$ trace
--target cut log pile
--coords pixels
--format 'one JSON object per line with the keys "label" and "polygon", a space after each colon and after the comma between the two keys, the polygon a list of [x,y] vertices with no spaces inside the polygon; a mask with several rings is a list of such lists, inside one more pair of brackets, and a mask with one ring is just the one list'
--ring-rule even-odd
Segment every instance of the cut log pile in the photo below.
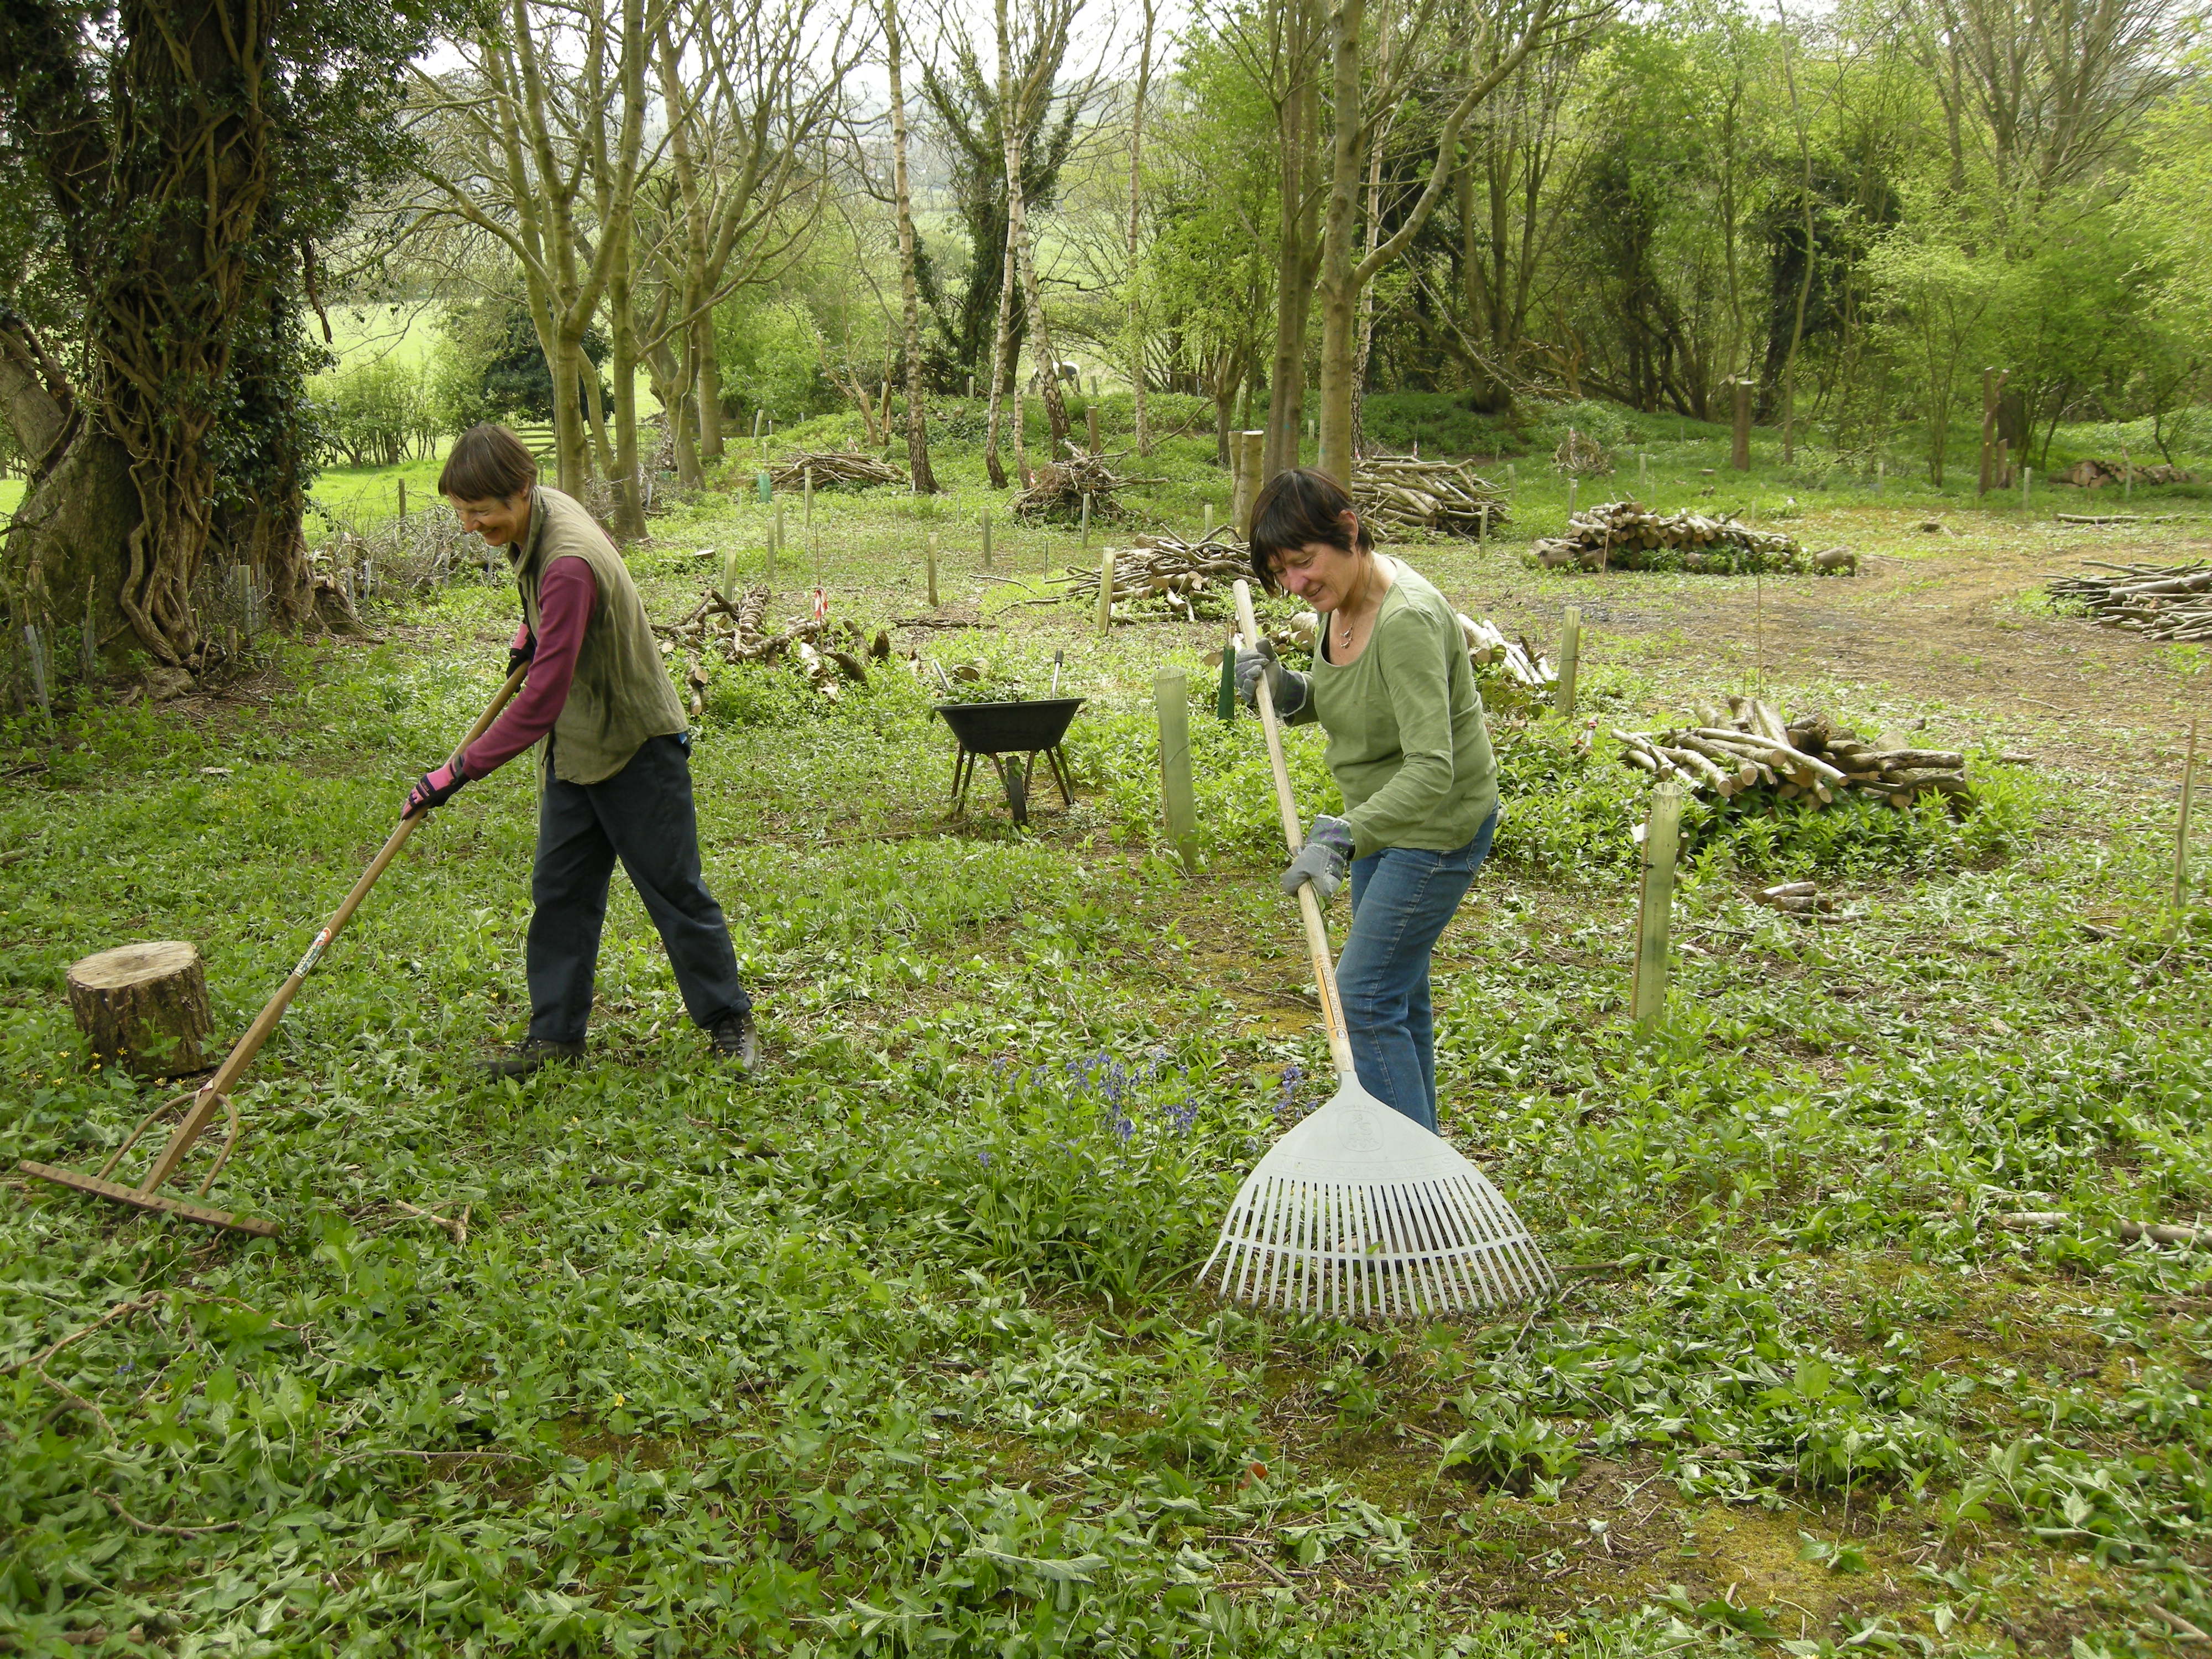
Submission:
{"label": "cut log pile", "polygon": [[769,467],[772,485],[775,489],[792,490],[803,489],[810,471],[817,491],[838,488],[861,489],[888,484],[905,485],[908,481],[906,472],[894,465],[867,454],[848,451],[799,452]]}
{"label": "cut log pile", "polygon": [[1964,774],[1966,757],[1959,752],[1899,748],[1882,750],[1817,713],[1785,722],[1777,708],[1762,701],[1730,696],[1727,717],[1708,706],[1698,709],[1698,724],[1656,733],[1613,731],[1625,763],[1659,779],[1677,778],[1693,789],[1727,801],[1747,792],[1764,792],[1771,800],[1801,800],[1824,807],[1853,789],[1877,796],[1902,811],[1923,794],[1942,794],[1956,811],[1971,811],[1976,798]]}
{"label": "cut log pile", "polygon": [[1070,443],[1068,458],[1036,468],[1030,485],[1013,497],[1008,509],[1014,517],[1027,520],[1076,524],[1081,520],[1085,496],[1089,495],[1092,521],[1117,520],[1127,517],[1127,510],[1116,500],[1113,492],[1160,480],[1117,477],[1108,462],[1121,459],[1127,451],[1109,455],[1093,453]]}
{"label": "cut log pile", "polygon": [[[1128,546],[1115,550],[1113,617],[1116,622],[1135,620],[1140,605],[1170,620],[1195,621],[1218,619],[1218,604],[1237,579],[1252,575],[1247,545],[1224,526],[1194,543],[1169,533],[1139,535]],[[1095,603],[1102,578],[1098,565],[1069,565],[1062,596]]]}
{"label": "cut log pile", "polygon": [[2095,565],[2115,574],[2063,578],[2051,582],[2048,591],[2054,600],[2105,625],[2136,632],[2148,639],[2185,641],[2212,640],[2212,566],[2202,562],[2179,566]]}
{"label": "cut log pile", "polygon": [[2126,464],[2097,459],[2086,459],[2052,476],[2051,482],[2094,489],[2122,483],[2130,478],[2137,484],[2187,484],[2197,482],[2192,473],[2166,464]]}
{"label": "cut log pile", "polygon": [[872,638],[853,621],[793,617],[780,629],[770,630],[766,621],[770,592],[764,586],[755,586],[732,601],[710,587],[678,623],[653,625],[663,655],[672,655],[683,647],[700,653],[684,680],[690,714],[696,717],[703,712],[704,694],[711,678],[705,664],[711,655],[732,663],[789,664],[811,686],[830,701],[837,701],[841,682],[868,684],[865,659],[885,660],[892,654],[889,633],[879,629]]}
{"label": "cut log pile", "polygon": [[1504,492],[1475,473],[1470,463],[1390,455],[1368,457],[1357,464],[1351,494],[1361,518],[1370,525],[1422,530],[1471,538],[1496,533],[1510,518]]}
{"label": "cut log pile", "polygon": [[1812,555],[1787,533],[1754,530],[1726,515],[1709,516],[1686,510],[1662,515],[1631,499],[1595,505],[1573,516],[1565,537],[1537,539],[1530,550],[1540,563],[1553,568],[1684,570],[1718,574],[1856,574],[1856,557],[1841,548]]}

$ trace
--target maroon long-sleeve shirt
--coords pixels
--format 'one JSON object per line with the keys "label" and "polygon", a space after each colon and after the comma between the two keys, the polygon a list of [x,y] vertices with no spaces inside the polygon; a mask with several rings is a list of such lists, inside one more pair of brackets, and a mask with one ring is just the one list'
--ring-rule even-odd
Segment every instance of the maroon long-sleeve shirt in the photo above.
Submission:
{"label": "maroon long-sleeve shirt", "polygon": [[[566,704],[584,636],[598,599],[598,588],[588,562],[580,556],[561,556],[546,566],[539,580],[539,623],[536,647],[524,688],[489,730],[465,751],[462,762],[470,778],[481,778],[550,733]],[[526,639],[526,626],[517,644]]]}

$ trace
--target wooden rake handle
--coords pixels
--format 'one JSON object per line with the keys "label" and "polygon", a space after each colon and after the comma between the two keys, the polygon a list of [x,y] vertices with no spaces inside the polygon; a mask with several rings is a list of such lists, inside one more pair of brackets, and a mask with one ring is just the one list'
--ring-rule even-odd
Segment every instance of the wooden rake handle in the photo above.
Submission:
{"label": "wooden rake handle", "polygon": [[[1333,1060],[1341,1082],[1356,1081],[1356,1071],[1339,997],[1328,934],[1318,901],[1310,883],[1299,885],[1297,897]],[[1294,858],[1303,845],[1303,831],[1282,747],[1279,726],[1267,677],[1263,673],[1256,687],[1256,702],[1267,742],[1285,837],[1290,853]],[[1240,578],[1233,586],[1242,641],[1256,648],[1261,635],[1248,583]]]}
{"label": "wooden rake handle", "polygon": [[[151,1192],[163,1184],[190,1150],[268,1039],[325,949],[346,925],[417,826],[429,815],[428,811],[402,819],[287,978],[216,1073],[195,1094],[193,1103],[142,1182],[141,1191]],[[509,675],[490,704],[453,753],[455,760],[487,730],[520,689],[528,671],[526,664]]]}

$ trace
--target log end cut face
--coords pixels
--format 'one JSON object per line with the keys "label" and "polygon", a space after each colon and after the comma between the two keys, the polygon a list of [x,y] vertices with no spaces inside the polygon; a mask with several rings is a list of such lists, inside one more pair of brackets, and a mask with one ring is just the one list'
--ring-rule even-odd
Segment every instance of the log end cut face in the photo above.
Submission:
{"label": "log end cut face", "polygon": [[199,969],[201,956],[194,945],[185,941],[159,940],[121,945],[83,958],[69,969],[69,980],[88,990],[107,991],[135,987]]}

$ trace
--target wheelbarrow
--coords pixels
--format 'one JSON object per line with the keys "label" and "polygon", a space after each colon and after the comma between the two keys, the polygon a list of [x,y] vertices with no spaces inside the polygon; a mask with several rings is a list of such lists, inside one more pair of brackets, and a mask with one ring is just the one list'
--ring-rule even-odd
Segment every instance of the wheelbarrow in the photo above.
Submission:
{"label": "wheelbarrow", "polygon": [[952,793],[954,814],[964,813],[966,796],[980,760],[988,760],[1002,781],[1013,823],[1026,825],[1030,784],[1036,759],[1042,753],[1066,805],[1073,805],[1072,775],[1060,744],[1084,698],[1050,698],[981,703],[940,702],[934,707],[951,728],[957,744]]}

